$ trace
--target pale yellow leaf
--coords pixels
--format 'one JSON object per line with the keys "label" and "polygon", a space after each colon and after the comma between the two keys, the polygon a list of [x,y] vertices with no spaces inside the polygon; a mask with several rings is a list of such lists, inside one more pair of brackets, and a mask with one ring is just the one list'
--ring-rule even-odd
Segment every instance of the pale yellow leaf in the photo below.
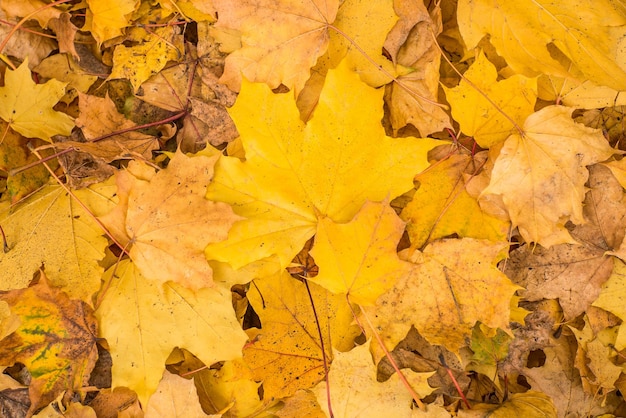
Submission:
{"label": "pale yellow leaf", "polygon": [[573,74],[557,60],[559,55],[567,56],[577,71],[592,82],[619,90],[626,90],[626,66],[624,60],[626,53],[626,4],[609,0],[585,0],[562,2],[553,2],[542,0],[522,0],[513,2],[500,0],[460,0],[458,6],[458,18],[460,30],[467,45],[474,48],[485,35],[490,35],[490,41],[495,47],[498,53],[506,59],[509,66],[517,73],[531,77],[543,73],[564,77]]}
{"label": "pale yellow leaf", "polygon": [[230,291],[220,287],[208,288],[192,291],[173,282],[161,283],[146,279],[128,259],[111,268],[105,274],[102,279],[111,283],[96,313],[100,324],[100,334],[108,341],[113,362],[112,377],[112,386],[126,386],[136,391],[144,406],[160,382],[165,366],[165,361],[174,347],[183,347],[194,353],[206,365],[242,356],[241,350],[247,338],[237,321],[232,307]]}
{"label": "pale yellow leaf", "polygon": [[[385,416],[397,418],[410,418],[412,414],[411,406],[412,400],[411,394],[396,374],[385,382],[378,382],[376,378],[376,369],[369,351],[370,341],[345,353],[336,352],[335,357],[328,378],[330,387],[331,403],[335,418],[350,418],[354,417],[369,418],[377,418]],[[433,390],[425,380],[435,372],[417,374],[403,369],[403,373],[413,374],[419,383],[412,388],[421,396],[427,396]],[[318,402],[329,417],[326,381],[322,381],[313,390],[317,397]]]}
{"label": "pale yellow leaf", "polygon": [[310,253],[320,267],[319,275],[310,280],[337,294],[346,294],[353,303],[370,305],[383,293],[391,287],[400,276],[408,271],[409,265],[399,260],[396,253],[396,248],[404,229],[404,224],[386,202],[380,203],[367,202],[349,223],[339,225],[328,218],[321,218],[318,225],[314,246]]}
{"label": "pale yellow leaf", "polygon": [[156,173],[150,166],[135,162],[128,169],[117,174],[118,195],[121,203],[110,213],[100,218],[122,245],[127,247],[128,253],[145,277],[163,282],[171,280],[193,288],[199,288],[212,285],[212,271],[204,255],[204,249],[207,244],[225,239],[231,225],[239,219],[228,205],[207,200],[204,196],[206,189],[213,176],[213,165],[218,156],[209,157],[203,156],[188,157],[179,152],[173,156],[167,168]]}
{"label": "pale yellow leaf", "polygon": [[[10,250],[6,253],[0,251],[0,281],[2,290],[26,287],[32,279],[33,275],[43,264],[51,282],[65,291],[73,298],[80,299],[91,304],[91,297],[100,287],[100,280],[103,270],[98,263],[103,257],[107,242],[102,230],[91,215],[61,187],[57,185],[49,185],[24,200],[12,209],[7,202],[2,203],[0,211],[0,222],[4,230]],[[106,194],[101,193],[101,186],[93,186],[86,189],[74,191],[75,196],[84,202],[88,202],[91,209],[107,210],[111,204]]]}
{"label": "pale yellow leaf", "polygon": [[187,379],[171,373],[165,370],[162,378],[154,394],[150,399],[145,410],[144,418],[203,418],[221,416],[219,415],[208,415],[204,413],[200,405],[193,379]]}
{"label": "pale yellow leaf", "polygon": [[564,226],[567,221],[579,224],[584,223],[582,203],[586,194],[584,185],[588,178],[587,166],[607,159],[616,152],[609,145],[601,131],[589,128],[574,122],[570,117],[573,109],[559,106],[549,106],[529,116],[523,127],[523,134],[516,133],[507,138],[495,162],[489,185],[481,194],[481,198],[491,194],[501,196],[512,222],[513,226],[517,226],[523,238],[528,242],[538,243],[545,247],[563,243],[576,243]]}

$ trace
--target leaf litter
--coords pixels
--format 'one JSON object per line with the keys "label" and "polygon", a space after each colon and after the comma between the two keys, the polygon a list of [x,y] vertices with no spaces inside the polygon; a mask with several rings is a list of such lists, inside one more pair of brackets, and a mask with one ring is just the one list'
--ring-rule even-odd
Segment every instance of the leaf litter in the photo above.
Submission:
{"label": "leaf litter", "polygon": [[[1,407],[19,417],[58,414],[89,416],[375,416],[392,411],[393,416],[623,416],[624,412],[624,234],[623,99],[626,66],[621,51],[626,11],[613,1],[553,4],[523,1],[514,8],[504,2],[319,1],[215,1],[144,2],[129,0],[48,3],[7,0],[1,6],[2,45],[0,227],[7,249],[0,256]],[[20,392],[28,389],[28,402],[14,402]]]}

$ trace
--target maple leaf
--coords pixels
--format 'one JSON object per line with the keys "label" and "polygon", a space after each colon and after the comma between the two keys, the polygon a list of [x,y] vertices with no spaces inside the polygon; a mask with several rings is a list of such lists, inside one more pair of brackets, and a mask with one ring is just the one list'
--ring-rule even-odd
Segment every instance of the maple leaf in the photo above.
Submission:
{"label": "maple leaf", "polygon": [[145,418],[176,417],[202,418],[213,417],[203,412],[198,401],[198,396],[193,379],[186,379],[165,370],[162,378],[154,394],[150,399],[145,410]]}
{"label": "maple leaf", "polygon": [[[79,29],[71,21],[72,16],[68,13],[64,12],[57,18],[51,19],[50,24],[50,28],[55,32],[57,40],[59,44],[59,51],[61,54],[66,53],[70,53],[74,59],[80,61],[80,57],[76,51],[74,43],[76,35]],[[59,53],[57,56],[62,57]]]}
{"label": "maple leaf", "polygon": [[315,394],[310,391],[301,390],[284,401],[283,408],[275,413],[278,418],[290,418],[296,416],[304,418],[326,418],[327,416],[322,410],[317,401]]}
{"label": "maple leaf", "polygon": [[[14,131],[9,129],[6,122],[0,120],[0,128],[4,133],[2,141],[0,143],[0,169],[10,173],[14,169],[33,163],[39,159],[27,148],[34,144],[45,145],[44,141],[35,140],[26,138]],[[48,183],[50,175],[44,165],[38,165],[28,170],[13,175],[9,174],[7,180],[6,188],[13,204],[17,203],[22,199]]]}
{"label": "maple leaf", "polygon": [[11,309],[11,313],[19,317],[20,323],[16,330],[0,341],[0,364],[9,365],[19,362],[25,365],[32,377],[29,389],[31,404],[29,414],[50,402],[65,391],[67,395],[87,385],[91,371],[98,357],[96,343],[96,322],[91,309],[85,302],[70,299],[64,292],[50,286],[44,274],[40,273],[39,282],[32,287],[0,293],[0,301],[7,302]]}
{"label": "maple leaf", "polygon": [[586,109],[601,108],[609,108],[626,105],[626,96],[622,92],[606,86],[596,84],[589,80],[572,65],[571,61],[564,56],[556,56],[558,60],[564,68],[569,68],[570,72],[574,73],[574,77],[569,76],[563,77],[543,74],[538,77],[538,97],[544,100],[561,104],[566,106]]}
{"label": "maple leaf", "polygon": [[407,224],[407,230],[411,243],[412,248],[421,248],[427,243],[456,233],[461,237],[488,239],[492,241],[502,241],[506,239],[509,224],[482,211],[476,199],[470,196],[465,187],[464,173],[475,174],[472,168],[476,164],[469,156],[453,155],[415,177],[419,183],[419,187],[412,199],[403,209],[400,216]]}
{"label": "maple leaf", "polygon": [[480,324],[473,328],[470,348],[473,353],[467,368],[471,370],[485,375],[495,382],[497,378],[498,363],[504,360],[507,356],[509,351],[509,347],[512,337],[500,329],[496,330],[494,336],[492,331]]}
{"label": "maple leaf", "polygon": [[3,0],[1,7],[9,17],[23,17],[28,16],[37,20],[42,28],[47,28],[50,19],[57,18],[62,14],[61,10],[51,7],[44,7],[48,4],[41,0]]}
{"label": "maple leaf", "polygon": [[606,167],[599,164],[589,167],[590,174],[588,184],[588,189],[583,206],[584,223],[568,230],[580,244],[559,244],[546,249],[541,247],[535,248],[531,245],[523,245],[511,252],[504,271],[515,283],[526,288],[521,293],[525,300],[537,301],[547,298],[558,298],[566,321],[571,320],[586,311],[599,294],[601,285],[608,279],[613,268],[613,257],[609,257],[606,253],[616,255],[620,252],[607,252],[616,249],[623,242],[626,225],[626,196],[622,188]]}
{"label": "maple leaf", "polygon": [[[338,67],[343,60],[350,69],[359,74],[361,80],[373,87],[379,87],[391,81],[397,74],[394,64],[380,53],[386,36],[397,20],[391,1],[364,2],[357,0],[341,1],[334,23],[328,27],[329,44],[324,54],[318,58],[315,66],[310,70],[311,76],[303,87],[296,85],[294,89],[297,96],[297,104],[304,121],[309,120],[312,113],[319,100],[319,96],[324,84],[325,77],[330,69]],[[308,77],[308,70],[301,75]]]}
{"label": "maple leaf", "polygon": [[44,59],[40,64],[33,68],[33,71],[37,73],[42,77],[54,79],[67,83],[65,95],[59,100],[63,103],[70,103],[78,96],[78,92],[87,92],[98,78],[96,75],[89,74],[79,68],[76,61],[72,58],[64,54],[56,54]]}
{"label": "maple leaf", "polygon": [[127,47],[122,44],[116,46],[113,55],[113,68],[108,79],[127,78],[131,83],[136,93],[142,83],[162,70],[168,62],[179,58],[183,49],[182,42],[182,37],[178,32],[177,28],[170,26],[165,27],[158,28],[153,32],[142,31],[144,36],[136,35],[135,37],[141,39],[132,39],[139,44],[129,47]]}
{"label": "maple leaf", "polygon": [[41,85],[37,85],[32,81],[27,59],[14,71],[8,70],[5,74],[5,85],[0,88],[0,117],[9,123],[10,127],[24,136],[38,138],[48,141],[55,135],[69,135],[74,125],[72,118],[66,114],[56,111],[52,108],[65,93],[65,83],[53,79]]}
{"label": "maple leaf", "polygon": [[414,70],[406,74],[400,75],[397,81],[386,87],[385,99],[389,107],[391,123],[395,133],[406,125],[411,124],[417,128],[422,136],[441,131],[447,127],[451,127],[449,116],[437,102],[439,87],[439,73],[441,54],[433,34],[437,36],[441,31],[441,11],[437,5],[434,12],[429,13],[424,4],[420,2],[395,2],[394,7],[400,19],[388,35],[385,41],[384,47],[389,53],[393,62]]}
{"label": "maple leaf", "polygon": [[375,307],[365,308],[365,312],[372,320],[376,329],[383,329],[382,335],[388,342],[388,347],[393,347],[405,336],[413,323],[420,334],[433,344],[439,344],[456,353],[465,343],[465,339],[470,337],[474,325],[478,320],[491,328],[509,329],[510,299],[518,288],[494,265],[502,259],[507,245],[469,238],[436,241],[427,246],[422,254],[416,250],[411,257],[406,250],[400,253],[401,257],[415,264],[411,271],[399,279],[393,288],[378,299]]}
{"label": "maple leaf", "polygon": [[498,82],[496,69],[494,65],[489,62],[481,49],[475,61],[465,73],[463,78],[457,87],[450,89],[444,87],[447,99],[450,103],[454,119],[458,122],[463,133],[474,138],[481,147],[488,148],[506,139],[515,130],[515,125],[521,125],[528,116],[534,111],[534,107],[537,97],[537,81],[520,75],[515,75],[509,78]]}
{"label": "maple leaf", "polygon": [[119,414],[120,417],[126,414],[130,417],[137,416],[143,413],[136,393],[130,389],[125,387],[118,387],[111,389],[102,388],[94,399],[89,403],[96,413],[96,417],[105,416],[110,413]]}
{"label": "maple leaf", "polygon": [[557,411],[558,415],[547,415],[550,416],[566,416],[577,413],[582,408],[588,409],[589,413],[595,416],[606,413],[609,408],[598,404],[594,404],[593,399],[594,395],[589,395],[584,392],[578,371],[573,367],[575,351],[568,339],[562,338],[558,339],[550,339],[550,346],[543,348],[542,351],[546,357],[544,365],[540,367],[525,367],[521,372],[526,378],[532,389],[532,393],[549,401]]}
{"label": "maple leaf", "polygon": [[600,131],[586,127],[571,120],[570,115],[574,109],[556,106],[549,106],[529,116],[524,125],[522,134],[514,134],[507,138],[495,162],[488,187],[484,189],[479,200],[488,194],[500,195],[508,212],[514,227],[518,227],[520,233],[527,242],[534,242],[546,247],[562,243],[576,243],[564,226],[568,220],[576,224],[584,223],[582,203],[584,199],[584,185],[588,177],[586,166],[607,159],[616,152],[609,145]]}
{"label": "maple leaf", "polygon": [[[131,130],[136,124],[117,112],[115,105],[109,97],[102,98],[78,92],[80,114],[76,121],[76,125],[81,128],[87,142],[68,141],[55,144],[60,148],[72,147],[78,150],[85,152],[109,162],[122,158],[127,158],[134,155],[139,155],[147,159],[152,158],[152,151],[159,148],[158,138]],[[119,130],[130,130],[121,134],[109,135]],[[96,142],[92,141],[103,136],[108,136]]]}
{"label": "maple leaf", "polygon": [[[563,66],[554,56],[565,55],[571,60],[571,64],[587,79],[618,90],[626,90],[626,72],[621,62],[622,46],[623,38],[626,32],[626,19],[619,5],[610,0],[593,1],[589,0],[553,3],[546,1],[527,0],[511,3],[506,1],[476,0],[459,0],[457,13],[460,31],[468,47],[474,47],[484,36],[488,34],[499,55],[503,56],[516,73],[532,77],[542,72],[548,74],[564,77],[572,75],[568,68]],[[584,20],[580,18],[581,9],[586,11]]]}
{"label": "maple leaf", "polygon": [[211,1],[200,0],[157,0],[164,12],[164,15],[175,13],[182,13],[186,18],[197,21],[199,23],[204,21],[213,22],[215,21],[216,12]]}
{"label": "maple leaf", "polygon": [[[601,308],[612,313],[623,320],[626,318],[626,311],[624,301],[624,296],[626,293],[626,265],[620,260],[616,260],[614,264],[613,270],[609,280],[604,283],[597,299],[593,302],[593,306]],[[619,351],[626,348],[626,327],[621,325],[615,343],[615,348]]]}
{"label": "maple leaf", "polygon": [[607,162],[602,164],[610,169],[614,177],[615,177],[622,187],[626,189],[626,159],[622,159],[618,161],[613,161]]}
{"label": "maple leaf", "polygon": [[326,50],[329,40],[328,25],[334,21],[338,10],[338,0],[297,0],[280,2],[278,6],[274,0],[251,1],[213,0],[213,4],[217,10],[219,17],[216,27],[232,29],[240,32],[243,48],[232,53],[227,57],[224,72],[221,80],[233,90],[238,92],[241,81],[242,72],[246,79],[265,82],[272,88],[278,87],[281,83],[290,88],[296,87],[296,91],[300,91],[309,75],[309,70]]}
{"label": "maple leaf", "polygon": [[208,201],[204,196],[206,187],[213,175],[213,165],[217,157],[200,156],[188,157],[179,152],[173,156],[167,168],[156,173],[152,167],[139,163],[130,163],[128,170],[117,172],[116,179],[118,188],[119,204],[114,210],[100,219],[122,245],[132,244],[128,253],[145,277],[163,282],[172,280],[195,289],[212,285],[212,273],[204,254],[204,249],[208,243],[225,239],[231,225],[238,219],[227,204]]}
{"label": "maple leaf", "polygon": [[622,373],[622,368],[612,363],[611,359],[614,355],[614,345],[617,334],[614,327],[605,328],[596,333],[591,324],[589,317],[585,315],[585,324],[582,330],[570,327],[576,338],[578,346],[575,366],[580,372],[584,388],[587,393],[594,394],[603,392],[607,393],[617,388],[615,384],[617,380]]}
{"label": "maple leaf", "polygon": [[[184,152],[196,152],[205,147],[207,142],[215,146],[231,141],[239,136],[236,128],[226,109],[234,104],[236,94],[218,82],[218,76],[214,74],[216,62],[223,62],[222,56],[215,51],[215,46],[211,45],[214,49],[209,49],[208,56],[204,56],[199,59],[199,66],[195,62],[191,64],[184,63],[166,68],[143,83],[140,91],[135,95],[141,100],[167,110],[187,113],[182,122],[183,126],[178,135],[179,148]],[[213,40],[209,35],[207,25],[198,24],[198,38]]]}
{"label": "maple leaf", "polygon": [[396,71],[392,62],[385,58],[380,52],[388,34],[398,19],[395,13],[392,0],[381,0],[374,2],[365,2],[358,0],[346,0],[341,3],[333,26],[329,27],[328,68],[336,68],[344,59],[350,69],[358,73],[362,81],[373,87],[379,87],[392,81],[391,77],[396,75]]}
{"label": "maple leaf", "polygon": [[277,253],[283,267],[287,266],[303,245],[315,233],[318,216],[325,216],[336,222],[348,222],[367,200],[380,201],[397,196],[411,188],[413,176],[427,167],[426,152],[441,142],[435,140],[410,138],[394,139],[386,137],[379,122],[382,117],[381,96],[383,92],[372,89],[361,82],[356,74],[342,66],[329,72],[315,115],[306,125],[300,122],[297,108],[289,95],[274,95],[266,85],[245,83],[235,105],[229,110],[241,134],[246,161],[231,157],[221,157],[216,166],[215,178],[208,189],[207,198],[230,203],[237,214],[247,219],[233,225],[227,241],[210,245],[206,250],[209,259],[227,262],[236,268]]}
{"label": "maple leaf", "polygon": [[87,10],[85,27],[83,29],[91,32],[99,45],[105,41],[120,35],[122,35],[122,29],[128,26],[129,22],[127,16],[137,9],[139,2],[138,0],[87,0],[88,9]]}
{"label": "maple leaf", "polygon": [[[102,235],[102,229],[88,212],[61,187],[57,185],[48,185],[12,208],[7,201],[0,204],[0,221],[6,235],[10,251],[0,254],[0,289],[7,290],[26,287],[32,278],[32,273],[45,264],[51,283],[65,291],[71,298],[80,299],[91,305],[91,297],[101,286],[100,278],[104,269],[97,264],[104,256],[107,240]],[[113,192],[103,184],[72,192],[92,211],[98,212],[111,207],[108,199]]]}
{"label": "maple leaf", "polygon": [[263,408],[263,403],[259,398],[259,388],[261,384],[253,380],[252,372],[246,363],[240,358],[224,362],[219,368],[212,367],[207,369],[194,355],[191,359],[185,358],[184,366],[177,369],[181,374],[193,371],[194,380],[198,391],[199,401],[205,411],[212,413],[221,413],[236,417],[244,417],[251,416]]}
{"label": "maple leaf", "polygon": [[127,259],[106,271],[103,280],[111,282],[96,313],[100,325],[100,333],[109,343],[113,363],[112,374],[112,386],[128,386],[136,391],[142,404],[145,405],[157,386],[165,367],[165,361],[174,347],[183,347],[195,353],[202,362],[207,365],[241,356],[241,350],[247,338],[237,322],[232,308],[230,292],[220,287],[206,288],[194,291],[172,282],[162,283],[149,280],[143,277],[135,265]]}
{"label": "maple leaf", "polygon": [[[310,295],[304,282],[294,279],[284,270],[275,276],[254,281],[254,285],[247,294],[249,301],[258,315],[262,325],[260,330],[252,329],[248,331],[253,342],[244,349],[244,359],[251,368],[256,380],[262,381],[265,399],[280,398],[293,395],[297,390],[310,388],[323,378],[325,372],[323,354],[328,364],[332,358],[331,346],[344,351],[353,347],[355,337],[360,333],[360,329],[352,324],[353,314],[344,296],[332,294],[314,283],[308,284]],[[320,340],[320,332],[322,333],[324,352]],[[312,308],[312,302],[315,307],[315,313]]]}
{"label": "maple leaf", "polygon": [[404,229],[404,224],[386,202],[380,203],[367,202],[349,223],[337,224],[326,218],[321,218],[318,224],[314,247],[309,253],[321,267],[318,275],[310,280],[335,293],[342,293],[348,295],[350,301],[359,304],[373,304],[378,296],[390,288],[401,275],[407,273],[408,265],[399,260],[396,253],[396,248]]}
{"label": "maple leaf", "polygon": [[[385,382],[378,382],[371,355],[369,351],[370,341],[365,344],[356,347],[345,353],[335,352],[335,358],[328,377],[331,390],[331,402],[335,417],[379,417],[383,416],[404,417],[410,417],[412,399],[411,395],[396,374]],[[413,384],[413,389],[422,397],[429,395],[434,389],[429,386],[426,379],[435,373],[416,373],[404,370]],[[323,410],[329,417],[327,387],[326,381],[322,381],[313,389]]]}
{"label": "maple leaf", "polygon": [[[23,57],[28,57],[30,65],[37,65],[54,50],[58,47],[56,43],[53,39],[41,36],[35,33],[40,27],[36,24],[32,25],[27,22],[22,25],[21,29],[29,29],[33,31],[21,30],[13,33],[11,37],[7,38],[9,33],[13,30],[13,27],[7,24],[0,25],[0,37],[6,44],[2,51],[6,56]],[[0,6],[0,19],[8,23],[17,24],[20,19],[14,18],[9,18],[5,13],[3,9],[7,6],[7,2],[3,2]],[[17,0],[13,2],[23,4],[23,0]],[[38,12],[35,16],[39,16]],[[19,15],[24,15],[20,12]]]}
{"label": "maple leaf", "polygon": [[478,404],[472,405],[472,410],[460,410],[458,416],[460,418],[491,417],[504,417],[519,416],[530,417],[532,416],[546,418],[555,418],[562,415],[557,415],[557,411],[550,397],[543,393],[535,391],[530,391],[523,393],[516,393],[511,395],[501,405],[483,404]]}

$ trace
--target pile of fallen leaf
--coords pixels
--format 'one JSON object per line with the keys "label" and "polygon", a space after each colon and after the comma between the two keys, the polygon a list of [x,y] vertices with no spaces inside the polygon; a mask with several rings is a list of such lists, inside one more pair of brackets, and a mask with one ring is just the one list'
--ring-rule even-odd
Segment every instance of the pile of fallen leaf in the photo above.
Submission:
{"label": "pile of fallen leaf", "polygon": [[4,249],[0,256],[0,410],[2,417],[233,417],[610,417],[626,415],[626,242],[626,159],[622,159],[626,100],[626,6],[615,0],[541,1],[421,0],[2,0],[0,7],[0,228]]}

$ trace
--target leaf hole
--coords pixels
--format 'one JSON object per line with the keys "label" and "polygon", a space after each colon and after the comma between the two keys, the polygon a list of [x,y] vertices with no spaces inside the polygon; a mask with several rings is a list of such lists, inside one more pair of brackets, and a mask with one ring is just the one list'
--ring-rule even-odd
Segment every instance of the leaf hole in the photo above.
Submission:
{"label": "leaf hole", "polygon": [[528,356],[527,363],[527,367],[530,368],[534,368],[541,367],[545,365],[546,357],[545,353],[541,350],[531,350]]}

